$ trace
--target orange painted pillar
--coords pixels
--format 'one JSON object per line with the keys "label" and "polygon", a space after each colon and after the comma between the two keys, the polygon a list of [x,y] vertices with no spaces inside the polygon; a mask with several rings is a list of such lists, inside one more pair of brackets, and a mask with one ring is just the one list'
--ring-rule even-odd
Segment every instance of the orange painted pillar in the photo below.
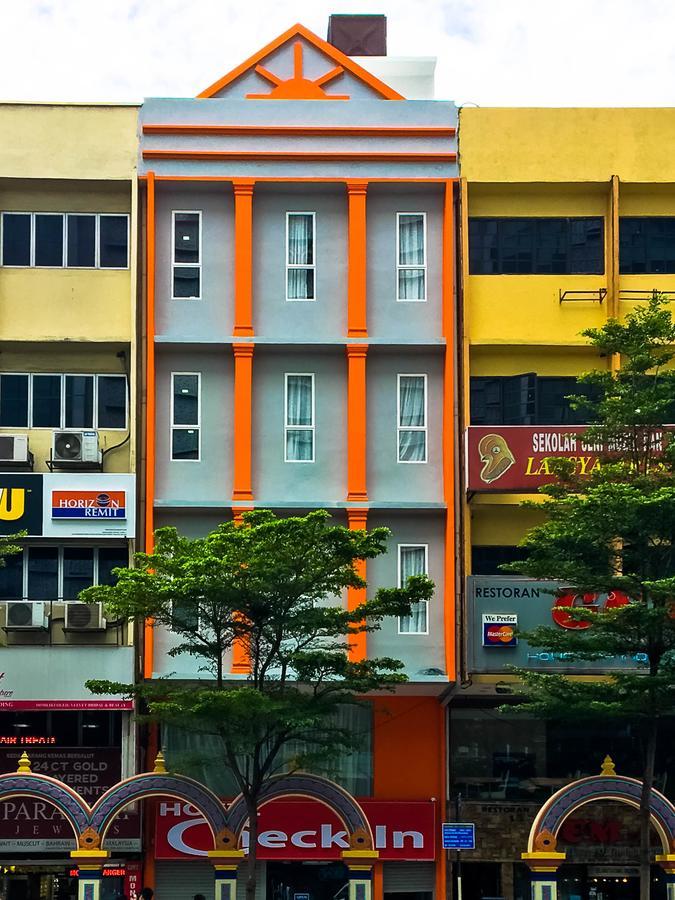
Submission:
{"label": "orange painted pillar", "polygon": [[367,402],[366,363],[368,344],[347,344],[346,349],[348,361],[348,397],[347,422],[347,501],[362,502],[368,500],[367,487]]}
{"label": "orange painted pillar", "polygon": [[444,558],[444,633],[446,672],[450,680],[456,680],[456,623],[457,619],[456,600],[455,534],[456,524],[456,493],[455,466],[457,445],[455,422],[455,360],[454,343],[456,318],[454,305],[455,289],[454,182],[449,180],[445,185],[443,228],[442,287],[442,312],[443,334],[446,342],[443,387],[443,494],[446,507]]}
{"label": "orange painted pillar", "polygon": [[[152,553],[154,543],[155,446],[155,434],[156,430],[155,411],[156,380],[155,373],[155,293],[156,247],[155,178],[154,172],[148,172],[147,177],[146,210],[146,325],[145,424],[145,553]],[[154,659],[154,628],[151,620],[146,620],[144,625],[143,674],[145,678],[152,678]]]}
{"label": "orange painted pillar", "polygon": [[367,181],[347,180],[348,204],[348,337],[367,337],[367,307],[366,260],[367,256],[366,203]]}
{"label": "orange painted pillar", "polygon": [[[367,651],[367,635],[364,631],[350,637],[349,659],[353,662],[358,662],[366,659]],[[347,508],[348,526],[351,530],[365,530],[367,526],[367,520],[368,510],[364,508]],[[347,606],[349,611],[354,609],[366,600],[366,588],[349,587],[347,591]],[[356,563],[355,568],[360,577],[366,579],[366,560],[361,560]]]}
{"label": "orange painted pillar", "polygon": [[[231,672],[235,674],[247,674],[250,670],[250,658],[246,646],[241,640],[237,639],[232,645]],[[252,507],[236,507],[232,509],[234,525],[241,526],[244,524],[243,519],[243,513],[252,509]]]}
{"label": "orange painted pillar", "polygon": [[254,179],[233,179],[234,199],[234,238],[235,242],[234,265],[234,319],[233,336],[253,337],[252,310],[252,209]]}
{"label": "orange painted pillar", "polygon": [[384,895],[383,862],[375,862],[373,869],[373,900],[384,900]]}
{"label": "orange painted pillar", "polygon": [[252,364],[254,344],[248,343],[235,343],[233,347],[234,359],[234,406],[233,429],[234,447],[232,500],[252,500]]}

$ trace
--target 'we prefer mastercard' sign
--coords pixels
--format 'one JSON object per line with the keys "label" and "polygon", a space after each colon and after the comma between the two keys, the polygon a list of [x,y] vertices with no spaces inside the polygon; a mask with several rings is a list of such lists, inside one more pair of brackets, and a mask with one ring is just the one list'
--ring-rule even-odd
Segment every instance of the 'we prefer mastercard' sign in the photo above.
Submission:
{"label": "'we prefer mastercard' sign", "polygon": [[506,614],[494,613],[494,614],[482,614],[483,647],[507,648],[517,646],[517,640],[516,631],[518,622],[518,618],[516,614]]}

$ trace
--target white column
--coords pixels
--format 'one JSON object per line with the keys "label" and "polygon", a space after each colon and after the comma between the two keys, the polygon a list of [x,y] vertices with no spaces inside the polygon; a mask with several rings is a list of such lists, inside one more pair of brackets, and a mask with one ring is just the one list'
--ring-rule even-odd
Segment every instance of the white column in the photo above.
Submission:
{"label": "white column", "polygon": [[103,864],[109,857],[109,852],[100,850],[79,850],[70,852],[71,858],[78,867],[78,900],[100,900],[102,871]]}

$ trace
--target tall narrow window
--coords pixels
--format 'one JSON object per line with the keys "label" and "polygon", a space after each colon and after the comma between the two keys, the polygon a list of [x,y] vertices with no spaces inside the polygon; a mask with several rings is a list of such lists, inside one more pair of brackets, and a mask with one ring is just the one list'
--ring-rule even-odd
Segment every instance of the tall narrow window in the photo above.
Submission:
{"label": "tall narrow window", "polygon": [[126,416],[127,394],[126,377],[114,375],[98,375],[97,380],[97,427],[101,428],[122,429],[126,427]]}
{"label": "tall narrow window", "polygon": [[416,375],[400,374],[398,378],[398,461],[404,463],[425,463],[427,459],[427,426],[426,393],[426,375]]}
{"label": "tall narrow window", "polygon": [[66,375],[65,380],[65,428],[92,428],[94,409],[93,398],[94,378],[90,375]]}
{"label": "tall narrow window", "polygon": [[62,420],[62,375],[36,375],[32,375],[32,426],[57,428],[61,426]]}
{"label": "tall narrow window", "polygon": [[397,238],[397,271],[398,287],[397,300],[402,301],[426,301],[426,215],[422,213],[397,213],[397,220],[398,229]]}
{"label": "tall narrow window", "polygon": [[315,212],[287,212],[287,300],[316,300],[315,287]]}
{"label": "tall narrow window", "polygon": [[2,265],[7,266],[31,266],[31,223],[32,217],[30,213],[3,213],[2,218]]}
{"label": "tall narrow window", "polygon": [[92,586],[94,582],[94,549],[90,547],[64,547],[63,552],[63,599],[67,601],[77,600],[79,593],[86,588]]}
{"label": "tall narrow window", "polygon": [[199,299],[201,295],[201,212],[173,211],[173,299]]}
{"label": "tall narrow window", "polygon": [[314,374],[292,374],[285,375],[285,462],[314,462]]}
{"label": "tall narrow window", "polygon": [[[428,574],[428,547],[425,543],[420,545],[398,544],[398,587],[405,587],[411,576]],[[428,601],[423,600],[411,605],[411,615],[399,617],[399,634],[428,634]]]}
{"label": "tall narrow window", "polygon": [[101,268],[126,268],[128,264],[128,230],[129,220],[127,215],[99,215],[99,230],[100,234],[99,247],[99,264]]}
{"label": "tall narrow window", "polygon": [[64,263],[64,243],[63,239],[64,223],[64,216],[60,214],[37,213],[35,217],[35,266],[42,267],[62,267]]}
{"label": "tall narrow window", "polygon": [[68,214],[67,219],[67,267],[78,267],[93,268],[96,264],[96,216],[92,214]]}
{"label": "tall narrow window", "polygon": [[29,380],[28,375],[18,374],[1,374],[0,379],[0,427],[18,427],[22,428],[28,426],[28,386]]}
{"label": "tall narrow window", "polygon": [[200,456],[200,375],[196,373],[172,373],[172,402],[171,459],[176,460],[199,460]]}

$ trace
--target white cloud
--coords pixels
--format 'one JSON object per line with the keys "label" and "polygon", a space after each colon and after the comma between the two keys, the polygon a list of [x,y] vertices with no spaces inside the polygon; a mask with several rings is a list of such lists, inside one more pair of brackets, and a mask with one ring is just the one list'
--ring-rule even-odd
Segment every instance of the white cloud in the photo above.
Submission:
{"label": "white cloud", "polygon": [[146,96],[192,96],[298,20],[324,37],[329,12],[385,12],[388,17],[389,52],[393,55],[438,55],[437,96],[484,105],[675,105],[675,5],[666,0],[532,0],[380,0],[366,6],[362,0],[297,0],[293,5],[266,0],[245,4],[231,0],[20,0],[0,0],[3,40],[0,58],[0,100],[139,100]]}

